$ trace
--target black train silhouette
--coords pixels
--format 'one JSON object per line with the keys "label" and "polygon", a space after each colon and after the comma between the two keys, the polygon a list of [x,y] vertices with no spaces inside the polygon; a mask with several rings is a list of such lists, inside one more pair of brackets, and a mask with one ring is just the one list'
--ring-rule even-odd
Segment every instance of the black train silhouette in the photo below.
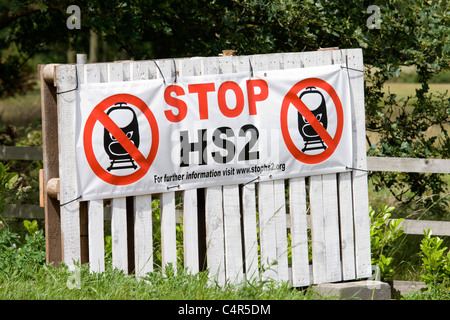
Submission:
{"label": "black train silhouette", "polygon": [[[107,114],[119,127],[135,146],[138,148],[140,141],[138,120],[137,119],[136,114],[132,108],[123,102],[118,102],[108,110]],[[131,168],[136,169],[137,167],[133,159],[129,154],[109,131],[105,127],[104,132],[104,148],[111,161],[110,166],[106,169],[109,171],[114,170]]]}
{"label": "black train silhouette", "polygon": [[[299,97],[302,101],[310,110],[313,114],[326,130],[328,125],[327,110],[325,100],[321,92],[315,89],[317,87],[307,87],[300,95]],[[302,152],[318,149],[326,149],[327,147],[321,138],[307,120],[303,117],[301,113],[298,113],[298,127],[299,131],[305,142]]]}

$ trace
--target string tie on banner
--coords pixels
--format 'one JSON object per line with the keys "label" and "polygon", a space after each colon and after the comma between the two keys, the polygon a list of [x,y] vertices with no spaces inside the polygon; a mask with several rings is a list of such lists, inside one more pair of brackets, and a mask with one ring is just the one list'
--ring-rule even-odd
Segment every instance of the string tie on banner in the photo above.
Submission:
{"label": "string tie on banner", "polygon": [[66,93],[70,92],[75,91],[78,89],[78,73],[76,67],[75,69],[75,79],[76,85],[74,89],[72,89],[60,92],[56,92],[57,95]]}
{"label": "string tie on banner", "polygon": [[174,83],[177,83],[177,73],[176,64],[175,60],[172,59],[174,67]]}
{"label": "string tie on banner", "polygon": [[66,205],[76,201],[82,198],[81,194],[80,196],[74,199],[69,201],[59,205],[61,206],[59,207],[62,207]]}
{"label": "string tie on banner", "polygon": [[247,182],[242,184],[242,186],[244,186],[260,179],[260,176],[257,177]]}
{"label": "string tie on banner", "polygon": [[159,72],[162,77],[164,85],[166,85],[166,83],[164,75],[161,70],[159,66],[156,61],[153,60],[154,63],[159,71]]}
{"label": "string tie on banner", "polygon": [[369,170],[362,169],[350,167],[346,166],[346,169],[349,170],[353,170],[365,172],[369,172]]}

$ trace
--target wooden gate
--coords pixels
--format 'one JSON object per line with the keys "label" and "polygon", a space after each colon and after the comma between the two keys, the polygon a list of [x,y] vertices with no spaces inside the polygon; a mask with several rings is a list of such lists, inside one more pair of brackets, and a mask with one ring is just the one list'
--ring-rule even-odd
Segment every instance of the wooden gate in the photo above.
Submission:
{"label": "wooden gate", "polygon": [[[44,145],[44,173],[43,184],[48,192],[43,198],[46,207],[47,261],[57,263],[61,261],[72,267],[76,261],[89,262],[92,272],[105,271],[104,227],[106,210],[111,214],[112,266],[140,276],[154,269],[153,252],[160,249],[163,269],[168,262],[177,267],[177,251],[176,234],[177,212],[182,212],[183,244],[183,267],[194,273],[208,268],[212,278],[222,285],[227,281],[234,283],[260,278],[289,281],[294,288],[321,283],[367,278],[371,276],[371,265],[366,164],[365,128],[362,49],[347,49],[310,52],[270,54],[247,56],[202,57],[148,61],[123,61],[110,63],[63,65],[51,65],[39,66],[42,90]],[[251,68],[256,71],[320,66],[338,64],[348,68],[352,100],[353,155],[354,163],[352,172],[261,182],[256,181],[241,185],[235,185],[140,196],[78,202],[75,156],[75,139],[76,89],[81,83],[121,82],[164,77],[208,75],[247,71]],[[153,245],[155,231],[152,225],[152,201],[159,197],[161,214],[161,248]],[[183,208],[176,208],[176,199],[183,199],[179,204]]]}

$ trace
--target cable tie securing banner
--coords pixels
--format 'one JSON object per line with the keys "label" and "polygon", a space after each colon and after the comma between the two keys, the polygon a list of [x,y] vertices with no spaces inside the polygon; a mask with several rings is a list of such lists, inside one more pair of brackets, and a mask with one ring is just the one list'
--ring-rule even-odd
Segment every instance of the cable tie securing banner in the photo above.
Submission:
{"label": "cable tie securing banner", "polygon": [[255,181],[260,179],[260,176],[257,177],[247,182],[242,184],[242,186],[244,186]]}
{"label": "cable tie securing banner", "polygon": [[164,75],[161,70],[159,66],[156,61],[153,60],[153,61],[160,73],[162,77],[164,83],[166,86],[166,83]]}
{"label": "cable tie securing banner", "polygon": [[60,204],[60,207],[62,207],[66,205],[76,201],[82,198],[81,194],[80,196],[74,199],[62,204]]}
{"label": "cable tie securing banner", "polygon": [[369,170],[362,169],[356,168],[354,168],[346,166],[346,169],[349,170],[355,170],[365,172],[369,172]]}
{"label": "cable tie securing banner", "polygon": [[76,85],[77,86],[73,89],[68,90],[60,92],[56,92],[57,95],[66,93],[70,92],[75,91],[78,89],[78,73],[76,67],[75,69]]}
{"label": "cable tie securing banner", "polygon": [[177,83],[177,73],[176,64],[175,60],[172,59],[174,67],[174,83]]}

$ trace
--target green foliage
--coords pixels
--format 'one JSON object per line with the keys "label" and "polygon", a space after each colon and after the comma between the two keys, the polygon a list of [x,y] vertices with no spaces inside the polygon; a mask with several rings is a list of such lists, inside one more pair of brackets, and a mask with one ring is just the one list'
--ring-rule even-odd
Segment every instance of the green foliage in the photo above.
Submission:
{"label": "green foliage", "polygon": [[372,265],[375,265],[379,267],[381,279],[390,279],[394,272],[392,265],[393,265],[393,257],[391,257],[393,251],[399,247],[397,241],[403,234],[403,227],[399,225],[403,219],[391,219],[391,215],[395,208],[384,205],[380,205],[379,212],[377,213],[369,206],[369,214],[371,221],[370,231],[371,241]]}
{"label": "green foliage", "polygon": [[436,237],[432,237],[432,231],[429,229],[424,232],[424,237],[420,245],[422,262],[422,266],[424,270],[422,277],[427,285],[433,288],[446,281],[448,286],[448,279],[450,276],[450,252],[447,247],[442,247],[443,239]]}
{"label": "green foliage", "polygon": [[35,220],[32,222],[26,221],[24,224],[29,233],[22,237],[17,233],[12,231],[7,225],[0,228],[0,279],[4,277],[4,278],[8,279],[16,277],[20,277],[24,279],[33,279],[37,270],[45,263],[45,239],[42,228],[40,231]]}
{"label": "green foliage", "polygon": [[[156,199],[152,201],[152,210],[153,222],[152,226],[153,230],[153,246],[154,250],[153,257],[153,261],[155,268],[162,268],[161,243],[161,214],[160,199]],[[183,228],[182,224],[176,224],[176,237],[177,257],[177,261],[178,267],[182,268],[183,266],[184,253],[183,248]]]}
{"label": "green foliage", "polygon": [[18,175],[17,173],[9,172],[9,166],[4,164],[0,162],[0,214],[4,211],[5,207],[5,201],[10,195],[12,190],[16,184],[18,179]]}
{"label": "green foliage", "polygon": [[31,223],[29,220],[24,220],[23,225],[24,223],[24,226],[31,236],[35,236],[39,231],[39,228],[37,220],[33,220]]}
{"label": "green foliage", "polygon": [[[428,83],[439,74],[443,74],[449,70],[449,56],[450,48],[448,38],[448,8],[445,1],[392,1],[380,6],[382,14],[382,26],[378,32],[370,34],[367,38],[370,48],[364,51],[366,60],[376,68],[367,68],[365,75],[366,81],[365,91],[366,105],[366,126],[368,132],[375,134],[377,142],[368,139],[369,145],[368,156],[427,158],[449,158],[450,146],[448,133],[450,117],[450,97],[448,92],[430,93]],[[409,202],[418,197],[426,195],[423,202],[424,207],[427,208],[439,201],[433,208],[435,212],[445,212],[444,208],[448,207],[448,199],[441,196],[448,193],[448,185],[439,174],[404,173],[403,174],[378,172],[371,174],[376,187],[388,188],[398,201]],[[401,66],[414,67],[417,72],[417,81],[421,85],[414,96],[403,99],[391,94],[384,95],[381,90],[387,81],[401,75]],[[434,127],[439,134],[430,134],[429,129]],[[367,55],[375,54],[373,59]]]}
{"label": "green foliage", "polygon": [[[40,62],[65,62],[67,47],[80,52],[88,52],[90,30],[99,35],[102,43],[100,56],[110,61],[117,58],[150,59],[186,56],[215,56],[225,49],[236,49],[239,55],[294,51],[314,51],[321,47],[362,48],[365,62],[365,83],[366,123],[371,156],[431,158],[449,158],[450,138],[448,133],[450,114],[450,98],[448,93],[430,93],[428,83],[444,78],[450,69],[448,31],[449,19],[447,1],[412,0],[372,1],[313,1],[207,0],[189,1],[183,0],[127,1],[79,0],[76,5],[81,9],[81,29],[70,30],[66,27],[67,7],[73,3],[63,0],[51,1],[16,0],[12,2],[0,0],[0,51],[1,55],[0,74],[0,95],[10,95],[22,90],[30,70],[36,70],[29,62],[33,56]],[[448,194],[448,185],[439,175],[411,173],[398,174],[377,172],[371,174],[376,188],[388,188],[399,201],[411,200],[425,195],[423,205],[428,208],[438,201],[433,207],[433,212],[444,212],[449,200],[441,195]],[[415,95],[403,100],[392,94],[384,94],[382,90],[387,81],[400,77],[404,66],[415,69],[416,82],[421,84]],[[366,11],[369,4],[380,7],[381,19],[380,29],[369,29],[366,22],[370,15]],[[438,128],[438,134],[429,134],[428,129]]]}
{"label": "green foliage", "polygon": [[[42,168],[42,161],[35,161],[31,163],[28,161],[11,161],[7,164],[0,161],[0,215],[2,214],[5,208],[5,204],[14,204],[31,203],[35,204],[38,200],[39,188],[39,169]],[[14,169],[14,173],[10,171]]]}
{"label": "green foliage", "polygon": [[109,235],[105,235],[105,263],[106,265],[110,265],[112,262],[112,237]]}

